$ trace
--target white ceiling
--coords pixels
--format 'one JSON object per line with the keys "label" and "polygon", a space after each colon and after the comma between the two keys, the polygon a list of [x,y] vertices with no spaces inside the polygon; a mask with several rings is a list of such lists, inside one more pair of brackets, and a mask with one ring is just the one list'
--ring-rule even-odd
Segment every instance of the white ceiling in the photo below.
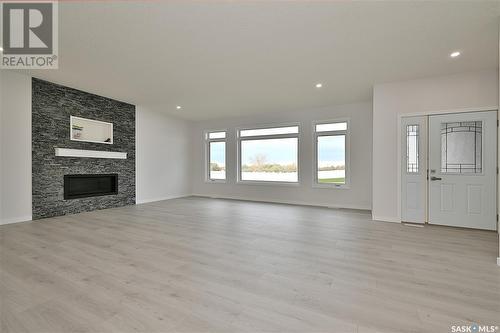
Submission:
{"label": "white ceiling", "polygon": [[[155,1],[95,2],[60,2],[60,57],[59,70],[33,71],[37,77],[135,104],[160,105],[168,113],[194,120],[300,109],[370,100],[373,83],[402,80],[498,67],[498,26],[500,11],[500,1],[442,2],[257,2],[241,1],[176,3]],[[453,60],[448,55],[455,50],[462,50],[462,56]],[[314,87],[317,82],[322,82],[324,86],[321,90]],[[182,110],[176,110],[176,105],[182,105]]]}

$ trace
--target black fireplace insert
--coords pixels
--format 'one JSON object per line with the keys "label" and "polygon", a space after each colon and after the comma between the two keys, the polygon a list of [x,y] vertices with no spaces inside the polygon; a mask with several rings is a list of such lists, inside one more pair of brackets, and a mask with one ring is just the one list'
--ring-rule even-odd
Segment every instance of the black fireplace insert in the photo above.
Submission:
{"label": "black fireplace insert", "polygon": [[118,194],[118,174],[77,174],[75,175],[64,175],[64,199],[66,200],[89,197],[109,195],[114,195]]}

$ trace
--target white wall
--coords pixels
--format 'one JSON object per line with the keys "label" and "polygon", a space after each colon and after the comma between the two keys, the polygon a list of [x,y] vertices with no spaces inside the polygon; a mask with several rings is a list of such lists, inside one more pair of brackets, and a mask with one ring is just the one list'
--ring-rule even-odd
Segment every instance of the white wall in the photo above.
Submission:
{"label": "white wall", "polygon": [[189,122],[164,115],[159,108],[143,106],[136,106],[136,202],[141,203],[160,200],[189,195],[191,191],[191,128]]}
{"label": "white wall", "polygon": [[31,77],[6,70],[0,70],[0,77],[1,82],[0,117],[0,162],[1,166],[0,173],[0,224],[12,223],[31,219]]}
{"label": "white wall", "polygon": [[374,85],[373,98],[373,202],[372,213],[374,219],[393,222],[400,222],[401,211],[400,206],[400,178],[398,153],[399,147],[398,116],[423,113],[430,114],[442,113],[444,111],[455,111],[497,109],[499,91],[498,82],[498,69],[483,71],[408,81]]}
{"label": "white wall", "polygon": [[[371,209],[371,168],[372,108],[371,102],[347,105],[306,110],[298,112],[276,113],[265,115],[200,122],[195,123],[193,137],[193,166],[193,194],[198,195],[264,201],[318,205],[349,208]],[[248,126],[281,124],[300,121],[301,128],[299,154],[300,186],[293,186],[236,184],[236,137],[235,128]],[[350,118],[351,132],[351,184],[350,189],[335,189],[313,188],[313,144],[312,121],[331,120],[345,117]],[[227,182],[223,184],[205,183],[205,159],[203,131],[213,129],[225,129],[229,130],[227,144]]]}

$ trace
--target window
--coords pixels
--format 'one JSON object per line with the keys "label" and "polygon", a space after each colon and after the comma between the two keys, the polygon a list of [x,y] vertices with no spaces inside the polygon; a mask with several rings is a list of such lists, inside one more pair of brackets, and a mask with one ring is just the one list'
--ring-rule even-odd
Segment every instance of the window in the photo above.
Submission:
{"label": "window", "polygon": [[331,187],[348,187],[348,121],[336,121],[338,122],[319,123],[314,125],[315,159],[315,183],[320,186]]}
{"label": "window", "polygon": [[226,132],[224,131],[220,131],[222,132],[212,132],[208,133],[208,139],[225,139],[226,137]]}
{"label": "window", "polygon": [[298,146],[299,126],[287,126],[281,127],[250,129],[239,130],[238,136],[239,144],[239,181],[298,183]]}
{"label": "window", "polygon": [[226,131],[219,131],[215,132],[206,132],[207,150],[207,179],[210,181],[225,181],[226,177]]}
{"label": "window", "polygon": [[407,160],[406,158],[407,166],[407,173],[419,173],[419,144],[418,146],[419,138],[419,125],[417,124],[415,125],[407,125],[406,130],[407,150],[406,152]]}
{"label": "window", "polygon": [[463,122],[441,123],[441,173],[447,173],[463,174],[466,173],[482,173],[482,121],[471,121],[469,122]]}
{"label": "window", "polygon": [[295,134],[298,134],[299,129],[298,126],[292,126],[288,127],[268,128],[257,129],[241,130],[240,133],[240,137],[260,136],[269,135]]}

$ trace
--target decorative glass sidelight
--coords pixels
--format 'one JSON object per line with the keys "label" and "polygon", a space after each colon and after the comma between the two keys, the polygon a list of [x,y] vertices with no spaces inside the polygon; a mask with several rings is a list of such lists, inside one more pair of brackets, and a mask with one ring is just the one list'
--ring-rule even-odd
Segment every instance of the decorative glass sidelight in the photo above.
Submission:
{"label": "decorative glass sidelight", "polygon": [[407,125],[406,130],[406,138],[407,146],[406,144],[407,149],[406,153],[407,173],[418,173],[419,171],[419,124],[413,125]]}

